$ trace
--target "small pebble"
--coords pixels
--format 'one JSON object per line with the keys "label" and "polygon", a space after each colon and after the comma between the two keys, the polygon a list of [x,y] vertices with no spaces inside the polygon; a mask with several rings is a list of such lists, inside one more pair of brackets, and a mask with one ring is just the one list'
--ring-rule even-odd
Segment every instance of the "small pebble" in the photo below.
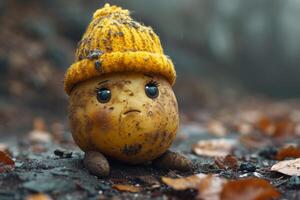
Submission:
{"label": "small pebble", "polygon": [[263,175],[257,172],[254,172],[253,175],[260,178],[264,176]]}
{"label": "small pebble", "polygon": [[55,155],[60,157],[61,158],[72,158],[72,154],[74,153],[62,150],[56,149],[54,152]]}
{"label": "small pebble", "polygon": [[275,157],[277,153],[277,149],[273,147],[267,147],[263,149],[258,153],[259,155],[259,156],[269,159],[274,159],[274,157]]}
{"label": "small pebble", "polygon": [[292,176],[288,181],[286,186],[288,187],[286,188],[296,189],[300,188],[300,178],[297,176]]}
{"label": "small pebble", "polygon": [[246,173],[238,176],[241,178],[249,176],[248,175],[248,173]]}
{"label": "small pebble", "polygon": [[240,171],[255,172],[256,170],[256,166],[251,163],[247,162],[248,163],[242,163],[239,168]]}

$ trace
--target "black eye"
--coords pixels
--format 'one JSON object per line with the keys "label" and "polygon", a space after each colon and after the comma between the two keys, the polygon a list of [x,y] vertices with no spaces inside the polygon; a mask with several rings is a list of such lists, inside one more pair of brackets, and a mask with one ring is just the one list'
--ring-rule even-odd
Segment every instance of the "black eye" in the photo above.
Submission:
{"label": "black eye", "polygon": [[109,89],[105,88],[99,88],[101,89],[97,89],[97,100],[101,103],[107,103],[111,98],[111,91]]}
{"label": "black eye", "polygon": [[148,97],[153,99],[158,97],[159,93],[159,92],[158,88],[157,83],[155,83],[149,82],[151,83],[147,83],[145,86],[145,90],[146,94]]}

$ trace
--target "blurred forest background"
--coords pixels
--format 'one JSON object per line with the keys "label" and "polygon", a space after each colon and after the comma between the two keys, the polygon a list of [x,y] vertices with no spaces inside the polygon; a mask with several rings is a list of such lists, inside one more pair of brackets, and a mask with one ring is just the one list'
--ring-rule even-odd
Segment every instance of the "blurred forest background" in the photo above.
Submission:
{"label": "blurred forest background", "polygon": [[33,118],[40,116],[52,122],[56,121],[65,124],[67,120],[67,97],[63,90],[63,74],[72,62],[75,48],[91,18],[94,11],[108,2],[122,6],[131,10],[134,18],[153,27],[160,37],[166,54],[172,58],[176,66],[178,77],[175,88],[181,112],[188,113],[192,110],[202,110],[224,106],[226,101],[237,102],[242,96],[243,99],[253,97],[281,99],[294,99],[300,97],[300,28],[299,24],[300,14],[300,0],[253,0],[249,1],[237,0],[132,0],[124,1],[74,0],[70,1],[50,0],[0,0],[0,136],[19,129],[23,132],[31,127]]}

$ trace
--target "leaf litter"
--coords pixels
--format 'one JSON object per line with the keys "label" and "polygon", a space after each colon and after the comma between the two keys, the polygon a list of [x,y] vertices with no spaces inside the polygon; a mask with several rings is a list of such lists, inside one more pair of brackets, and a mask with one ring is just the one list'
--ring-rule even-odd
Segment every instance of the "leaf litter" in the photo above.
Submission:
{"label": "leaf litter", "polygon": [[283,160],[287,158],[300,158],[300,148],[293,146],[286,146],[288,147],[284,147],[280,149],[279,149],[275,157],[278,160]]}
{"label": "leaf litter", "polygon": [[141,187],[140,186],[125,184],[115,184],[111,186],[113,187],[112,188],[116,189],[123,192],[129,192],[136,193],[141,191]]}
{"label": "leaf litter", "polygon": [[12,160],[8,154],[2,151],[0,151],[0,173],[10,170],[14,168],[15,164],[14,160]]}
{"label": "leaf litter", "polygon": [[281,161],[275,164],[271,167],[271,170],[274,171],[278,172],[291,176],[300,176],[300,158],[297,159]]}
{"label": "leaf litter", "polygon": [[210,175],[200,173],[192,176],[180,178],[172,178],[162,177],[162,181],[169,186],[175,190],[182,190],[193,189],[198,191],[197,199],[208,200],[238,200],[242,199],[249,200],[267,200],[276,199],[280,197],[280,193],[267,181],[263,179],[255,178],[248,178],[236,180],[230,180],[222,178],[215,174],[208,174]]}
{"label": "leaf litter", "polygon": [[232,153],[233,150],[237,144],[237,141],[234,139],[225,139],[221,138],[223,139],[218,139],[202,140],[198,141],[192,148],[193,152],[198,155],[205,156],[214,157],[221,156],[225,156]]}

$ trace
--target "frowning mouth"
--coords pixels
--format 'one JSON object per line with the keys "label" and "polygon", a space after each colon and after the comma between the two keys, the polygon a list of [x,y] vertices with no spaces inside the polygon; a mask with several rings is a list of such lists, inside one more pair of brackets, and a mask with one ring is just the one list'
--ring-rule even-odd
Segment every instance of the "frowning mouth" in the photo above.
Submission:
{"label": "frowning mouth", "polygon": [[132,109],[130,110],[129,110],[125,112],[124,111],[124,115],[135,112],[140,113],[141,111],[136,109]]}

